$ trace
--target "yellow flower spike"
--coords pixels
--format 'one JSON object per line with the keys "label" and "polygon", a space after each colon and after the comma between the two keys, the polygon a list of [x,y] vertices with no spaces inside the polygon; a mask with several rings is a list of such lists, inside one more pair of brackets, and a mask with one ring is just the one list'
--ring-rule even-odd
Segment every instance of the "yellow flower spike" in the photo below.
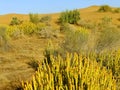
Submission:
{"label": "yellow flower spike", "polygon": [[[55,86],[56,88],[56,90],[62,89],[71,90],[76,89],[80,90],[84,90],[84,88],[87,88],[89,90],[116,90],[116,82],[114,78],[113,77],[112,72],[108,70],[104,67],[100,67],[102,66],[97,62],[96,61],[91,59],[90,55],[84,55],[84,59],[82,53],[81,55],[77,55],[75,52],[74,56],[70,56],[72,55],[68,53],[67,56],[66,60],[65,60],[59,56],[60,57],[54,58],[56,57],[52,57],[53,62],[53,66],[51,67],[45,63],[44,64],[40,69],[40,65],[38,69],[38,70],[34,76],[32,82],[34,82],[32,86],[32,84],[31,82],[27,82],[26,86],[24,87],[28,87],[26,90],[29,90],[30,87],[33,86],[35,87],[39,86],[40,90],[43,90],[43,87],[45,90],[49,89],[51,90],[55,90]],[[105,59],[106,58],[105,55],[100,54],[102,55],[98,58],[101,58],[101,61]],[[75,62],[74,65],[71,64],[74,64],[70,62],[70,61],[75,60],[72,62]],[[97,58],[95,57],[92,56],[93,59]],[[111,58],[111,57],[112,56],[108,57]],[[78,85],[79,82],[79,87]],[[88,56],[90,57],[87,57]],[[59,59],[61,60],[58,60]],[[33,90],[33,87],[32,88]]]}
{"label": "yellow flower spike", "polygon": [[37,90],[37,85],[36,80],[34,75],[32,81],[33,79],[33,86],[34,90]]}

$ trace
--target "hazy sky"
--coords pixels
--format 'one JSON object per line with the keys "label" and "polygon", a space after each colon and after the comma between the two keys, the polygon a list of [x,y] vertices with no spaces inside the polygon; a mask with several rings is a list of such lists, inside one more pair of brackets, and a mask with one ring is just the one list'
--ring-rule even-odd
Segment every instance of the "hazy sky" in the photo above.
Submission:
{"label": "hazy sky", "polygon": [[25,13],[23,14],[32,13],[50,13],[63,11],[67,9],[69,10],[71,9],[82,8],[87,7],[93,5],[102,5],[107,4],[111,6],[118,7],[120,7],[120,0],[1,0],[0,3],[0,14],[16,13]]}

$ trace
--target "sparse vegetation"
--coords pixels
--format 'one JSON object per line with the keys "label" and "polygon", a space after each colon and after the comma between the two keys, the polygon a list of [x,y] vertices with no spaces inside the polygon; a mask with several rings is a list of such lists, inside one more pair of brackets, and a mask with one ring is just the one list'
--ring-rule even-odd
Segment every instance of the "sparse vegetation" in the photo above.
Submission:
{"label": "sparse vegetation", "polygon": [[[5,90],[9,90],[7,89],[13,90],[14,88],[22,90],[43,90],[41,89],[50,90],[55,90],[59,89],[64,90],[106,90],[120,90],[120,35],[119,12],[119,8],[113,8],[107,5],[104,5],[99,8],[98,12],[93,11],[95,7],[90,8],[81,10],[68,10],[60,14],[43,14],[45,15],[33,14],[34,13],[29,14],[28,19],[25,19],[23,23],[18,17],[13,17],[9,25],[3,26],[2,24],[0,27],[0,74],[1,72],[0,79],[0,89]],[[20,86],[20,82],[16,82],[17,79],[22,82],[22,86]],[[47,46],[45,49],[46,43],[50,41]],[[33,78],[30,77],[33,75]],[[15,75],[17,78],[16,80]],[[12,45],[12,50],[11,48]]]}

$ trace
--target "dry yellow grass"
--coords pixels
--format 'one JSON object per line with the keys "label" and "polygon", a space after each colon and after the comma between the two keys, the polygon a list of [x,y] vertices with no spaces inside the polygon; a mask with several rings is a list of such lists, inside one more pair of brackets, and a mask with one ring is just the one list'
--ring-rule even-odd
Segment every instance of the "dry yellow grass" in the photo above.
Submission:
{"label": "dry yellow grass", "polygon": [[5,15],[0,15],[0,24],[9,24],[12,18],[13,17],[17,17],[21,20],[25,20],[24,21],[28,20],[28,15],[22,14],[7,14]]}
{"label": "dry yellow grass", "polygon": [[[0,90],[14,90],[14,88],[18,87],[20,83],[19,81],[23,80],[25,81],[30,79],[31,77],[35,72],[35,71],[32,66],[29,65],[28,63],[29,63],[33,60],[43,60],[43,52],[45,48],[47,45],[48,40],[46,39],[42,39],[35,36],[31,37],[26,36],[24,37],[19,39],[13,40],[11,40],[11,44],[13,49],[11,50],[13,51],[5,52],[0,52],[0,84],[1,82],[0,86]],[[57,44],[59,40],[58,39],[54,39],[53,42],[55,44]]]}
{"label": "dry yellow grass", "polygon": [[[92,6],[84,9],[82,9],[80,11],[81,15],[81,19],[82,18],[86,20],[88,20],[95,23],[95,22],[99,22],[101,18],[102,19],[104,17],[108,17],[112,18],[114,24],[120,25],[120,21],[117,20],[120,18],[120,13],[107,12],[103,13],[105,12],[101,13],[103,12],[97,12],[97,10],[101,7],[97,6]],[[114,9],[114,8],[113,7],[113,9]]]}

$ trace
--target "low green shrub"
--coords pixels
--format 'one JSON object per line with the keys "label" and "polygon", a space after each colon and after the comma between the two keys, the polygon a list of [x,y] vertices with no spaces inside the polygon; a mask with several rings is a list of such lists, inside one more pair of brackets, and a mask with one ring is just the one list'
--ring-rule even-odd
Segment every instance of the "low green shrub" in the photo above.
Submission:
{"label": "low green shrub", "polygon": [[64,23],[77,24],[77,21],[81,20],[80,19],[80,14],[78,10],[74,10],[68,11],[69,10],[66,11],[61,13],[61,14],[58,20],[60,22],[58,23],[64,24]]}
{"label": "low green shrub", "polygon": [[18,25],[22,24],[23,21],[18,19],[17,17],[13,17],[10,23],[10,25]]}
{"label": "low green shrub", "polygon": [[98,12],[111,12],[112,10],[112,8],[111,7],[107,5],[105,5],[101,6],[98,10]]}
{"label": "low green shrub", "polygon": [[38,14],[36,13],[37,14],[31,13],[30,12],[29,17],[30,22],[35,23],[33,24],[38,24],[40,22],[40,18]]}

